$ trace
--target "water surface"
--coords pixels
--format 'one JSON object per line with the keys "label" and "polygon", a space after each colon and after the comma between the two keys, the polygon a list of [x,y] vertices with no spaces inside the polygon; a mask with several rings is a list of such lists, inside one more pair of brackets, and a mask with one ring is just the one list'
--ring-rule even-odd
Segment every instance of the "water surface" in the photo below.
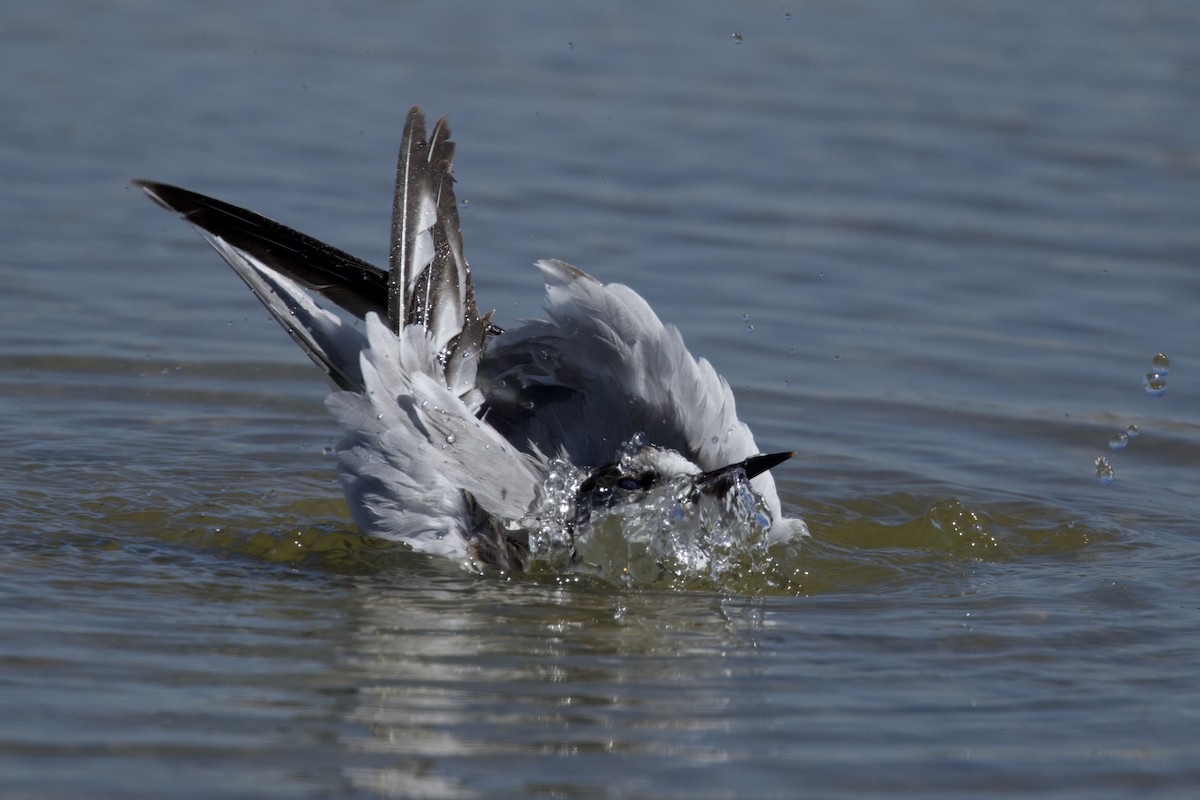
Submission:
{"label": "water surface", "polygon": [[[16,797],[985,797],[1191,797],[1200,777],[1200,550],[1196,547],[1200,440],[1200,61],[1194,52],[1200,14],[1191,2],[671,4],[570,7],[365,3],[348,10],[309,3],[207,3],[203,8],[55,1],[11,9],[0,34],[5,122],[0,125],[0,343],[0,720],[0,794]],[[321,376],[202,242],[128,185],[135,176],[174,182],[253,208],[376,262],[385,260],[392,166],[403,116],[412,103],[452,116],[463,223],[481,302],[504,324],[539,313],[536,257],[558,257],[635,288],[729,379],[762,449],[800,451],[776,472],[786,510],[806,518],[814,536],[744,581],[641,592],[573,577],[483,578],[356,534],[339,492]],[[1160,397],[1142,386],[1158,352],[1171,360]],[[1139,433],[1117,450],[1108,442],[1133,424]]]}

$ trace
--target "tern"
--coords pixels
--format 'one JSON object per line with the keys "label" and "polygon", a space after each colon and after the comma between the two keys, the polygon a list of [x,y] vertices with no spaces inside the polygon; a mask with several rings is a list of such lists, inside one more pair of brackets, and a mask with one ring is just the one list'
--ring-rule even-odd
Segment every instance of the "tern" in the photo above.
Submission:
{"label": "tern", "polygon": [[[415,550],[454,558],[477,570],[522,571],[539,562],[580,569],[611,561],[612,530],[635,548],[615,557],[619,561],[635,551],[654,559],[710,569],[716,552],[739,546],[763,547],[807,534],[802,520],[784,517],[770,470],[794,453],[761,454],[748,427],[737,418],[733,392],[708,361],[691,356],[677,328],[663,323],[644,299],[624,284],[605,284],[561,260],[536,261],[546,287],[545,318],[503,329],[478,308],[463,244],[451,170],[454,146],[445,116],[426,134],[424,115],[417,106],[408,113],[398,160],[387,270],[248,210],[167,183],[134,181],[158,204],[195,226],[335,386],[325,403],[346,431],[338,447],[339,473],[351,513],[363,533],[405,543]],[[318,303],[313,292],[341,308],[340,314]]]}

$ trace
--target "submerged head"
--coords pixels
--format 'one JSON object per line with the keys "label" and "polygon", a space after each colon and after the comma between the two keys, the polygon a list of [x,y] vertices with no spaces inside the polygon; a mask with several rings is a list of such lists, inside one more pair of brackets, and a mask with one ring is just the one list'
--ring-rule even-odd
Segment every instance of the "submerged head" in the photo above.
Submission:
{"label": "submerged head", "polygon": [[575,497],[576,523],[585,522],[598,509],[618,509],[622,506],[643,501],[662,488],[670,488],[677,497],[694,501],[703,496],[721,499],[741,482],[745,482],[796,455],[792,452],[758,455],[712,470],[704,471],[676,451],[650,444],[644,444],[636,437],[621,451],[619,459],[592,470],[579,486]]}
{"label": "submerged head", "polygon": [[765,558],[769,532],[775,521],[766,501],[751,485],[751,479],[791,457],[793,453],[758,455],[707,472],[677,451],[645,443],[639,435],[619,449],[616,460],[595,468],[581,470],[557,461],[546,484],[547,514],[530,540],[532,556],[561,568],[567,565],[623,582],[653,583],[666,574],[681,577],[712,576],[737,564],[739,568]]}

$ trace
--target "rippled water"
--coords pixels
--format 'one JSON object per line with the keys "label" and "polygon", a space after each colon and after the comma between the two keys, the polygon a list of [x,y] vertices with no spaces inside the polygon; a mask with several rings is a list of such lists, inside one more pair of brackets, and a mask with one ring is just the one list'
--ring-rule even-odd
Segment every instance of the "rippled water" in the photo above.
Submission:
{"label": "rippled water", "polygon": [[[0,342],[0,795],[15,797],[832,797],[1191,797],[1200,778],[1200,550],[1197,546],[1200,364],[1200,11],[1190,2],[683,4],[522,7],[509,5],[209,3],[202,7],[54,1],[10,8],[0,29],[0,134]],[[724,582],[641,590],[587,575],[481,576],[357,535],[341,498],[321,377],[204,243],[129,187],[131,177],[165,179],[251,207],[375,261],[384,261],[394,147],[410,104],[452,115],[465,236],[481,299],[502,324],[539,313],[535,258],[558,257],[635,288],[729,379],[763,450],[799,452],[775,471],[786,511],[808,521],[811,538]]]}

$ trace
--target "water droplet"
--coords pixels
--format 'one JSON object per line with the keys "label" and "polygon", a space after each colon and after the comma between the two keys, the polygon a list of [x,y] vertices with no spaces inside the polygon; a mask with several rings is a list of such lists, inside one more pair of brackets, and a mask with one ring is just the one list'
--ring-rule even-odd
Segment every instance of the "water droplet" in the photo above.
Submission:
{"label": "water droplet", "polygon": [[1119,433],[1109,440],[1108,444],[1111,449],[1116,450],[1125,448],[1128,443],[1129,437],[1127,433]]}
{"label": "water droplet", "polygon": [[447,444],[453,444],[457,441],[455,435],[451,433],[452,434],[447,434],[446,439]]}
{"label": "water droplet", "polygon": [[1152,364],[1156,372],[1164,376],[1170,372],[1170,359],[1165,353],[1157,353],[1152,360]]}
{"label": "water droplet", "polygon": [[735,31],[732,35],[733,40],[737,43],[743,42],[744,38],[742,34]]}
{"label": "water droplet", "polygon": [[1161,373],[1155,372],[1148,372],[1143,381],[1147,395],[1156,397],[1161,396],[1166,392],[1166,383],[1164,378]]}
{"label": "water droplet", "polygon": [[1126,429],[1125,433],[1128,438],[1132,438],[1137,436],[1140,432],[1139,427],[1135,424],[1130,424]]}
{"label": "water droplet", "polygon": [[1106,486],[1112,483],[1114,472],[1111,466],[1104,457],[1098,457],[1095,459],[1096,475],[1101,484]]}

